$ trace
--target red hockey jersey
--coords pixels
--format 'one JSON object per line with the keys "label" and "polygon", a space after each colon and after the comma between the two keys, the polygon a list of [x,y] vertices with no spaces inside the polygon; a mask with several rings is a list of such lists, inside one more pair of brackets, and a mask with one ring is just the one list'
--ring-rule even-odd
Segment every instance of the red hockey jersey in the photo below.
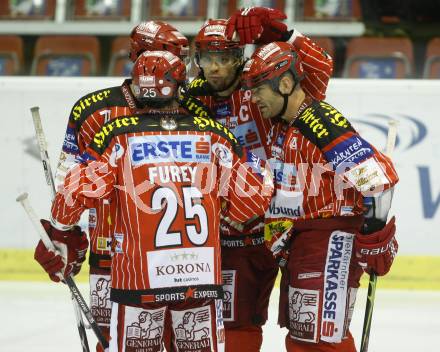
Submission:
{"label": "red hockey jersey", "polygon": [[363,214],[363,198],[394,186],[399,180],[391,160],[362,138],[354,129],[343,115],[328,103],[315,101],[296,118],[291,125],[280,123],[274,126],[271,137],[271,162],[276,190],[266,215],[266,222],[270,223],[286,220],[323,218],[338,216],[350,216]]}
{"label": "red hockey jersey", "polygon": [[[75,158],[85,151],[92,141],[94,136],[106,122],[110,121],[117,117],[132,114],[140,110],[136,105],[129,88],[130,81],[126,80],[121,86],[105,88],[86,95],[78,100],[74,105],[70,113],[63,146],[55,176],[55,181],[57,189],[63,185],[66,174],[75,163]],[[110,266],[110,251],[111,237],[113,233],[114,217],[116,205],[113,199],[97,199],[94,206],[89,209],[89,221],[90,253],[89,260],[92,267],[104,268]]]}
{"label": "red hockey jersey", "polygon": [[259,158],[243,149],[230,131],[214,120],[186,115],[134,115],[125,117],[119,117],[105,124],[95,136],[83,159],[90,159],[72,169],[67,176],[64,188],[56,197],[52,207],[53,223],[59,228],[76,223],[84,209],[92,205],[97,198],[116,197],[118,206],[115,218],[114,253],[112,260],[112,300],[127,304],[136,304],[144,302],[182,300],[189,295],[195,298],[219,298],[221,290],[219,216],[221,211],[233,221],[245,222],[254,215],[263,215],[269,203],[273,185],[270,171]]}

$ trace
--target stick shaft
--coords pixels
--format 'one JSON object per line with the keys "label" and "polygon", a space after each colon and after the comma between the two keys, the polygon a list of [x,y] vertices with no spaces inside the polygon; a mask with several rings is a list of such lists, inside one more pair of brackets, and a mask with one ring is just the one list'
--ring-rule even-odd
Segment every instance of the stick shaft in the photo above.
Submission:
{"label": "stick shaft", "polygon": [[[373,311],[374,307],[375,295],[377,283],[377,277],[376,273],[372,272],[369,278],[369,282],[367,298],[366,307],[364,316],[363,329],[361,341],[361,347],[360,352],[368,352],[369,339],[371,327]],[[397,135],[397,126],[398,122],[395,120],[390,120],[389,123],[385,153],[389,158],[394,150]]]}
{"label": "stick shaft", "polygon": [[[107,341],[93,317],[91,312],[75,283],[71,275],[64,278],[64,279],[72,294],[72,295],[83,313],[97,337],[99,341],[104,348],[108,348],[108,343]],[[44,228],[40,222],[34,210],[31,206],[27,197],[25,198],[19,199],[19,201],[23,207],[37,232],[39,236],[45,245],[47,249],[51,250],[55,249],[55,248]]]}
{"label": "stick shaft", "polygon": [[31,112],[35,129],[37,141],[39,147],[40,155],[46,179],[46,182],[50,187],[52,195],[52,199],[54,198],[56,193],[53,175],[51,169],[50,161],[47,149],[47,144],[39,112],[39,107],[31,107]]}
{"label": "stick shaft", "polygon": [[[56,192],[52,170],[50,163],[50,160],[47,148],[47,143],[42,125],[41,119],[39,111],[39,107],[31,107],[31,113],[35,130],[39,150],[47,185],[49,186],[51,193],[51,198],[54,199],[56,194]],[[85,329],[84,323],[82,318],[80,309],[72,296],[72,301],[78,330],[80,337],[83,352],[90,352],[88,344],[87,335]],[[48,244],[46,240],[45,244],[47,249]],[[51,243],[50,238],[49,241]]]}

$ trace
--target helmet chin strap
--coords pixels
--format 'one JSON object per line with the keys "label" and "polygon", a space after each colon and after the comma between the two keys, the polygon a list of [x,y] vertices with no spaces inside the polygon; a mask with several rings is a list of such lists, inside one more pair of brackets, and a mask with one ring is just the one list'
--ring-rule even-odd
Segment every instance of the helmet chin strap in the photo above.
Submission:
{"label": "helmet chin strap", "polygon": [[289,93],[287,93],[283,94],[279,89],[279,81],[278,79],[277,89],[274,91],[278,94],[282,96],[283,100],[283,105],[279,113],[272,118],[278,118],[278,119],[283,117],[287,109],[288,101],[289,98],[295,89],[297,85],[297,83],[296,82]]}

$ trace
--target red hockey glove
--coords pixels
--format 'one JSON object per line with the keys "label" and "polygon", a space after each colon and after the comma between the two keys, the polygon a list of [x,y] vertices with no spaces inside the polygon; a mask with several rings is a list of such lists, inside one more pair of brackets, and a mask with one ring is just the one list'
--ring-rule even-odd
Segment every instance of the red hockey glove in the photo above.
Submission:
{"label": "red hockey glove", "polygon": [[229,18],[226,30],[226,36],[230,41],[233,37],[235,31],[238,33],[240,40],[240,45],[249,44],[266,44],[275,41],[280,41],[284,33],[287,32],[287,26],[283,23],[279,21],[288,18],[282,11],[265,7],[251,7],[249,8],[243,8],[239,10]]}
{"label": "red hockey glove", "polygon": [[355,247],[356,255],[359,259],[359,263],[367,273],[373,271],[379,276],[387,274],[390,269],[398,249],[398,243],[394,236],[396,231],[395,220],[394,216],[383,229],[367,235],[357,235],[355,238]]}
{"label": "red hockey glove", "polygon": [[81,231],[80,227],[76,226],[68,231],[61,231],[51,226],[50,222],[42,219],[41,222],[57,250],[55,253],[47,249],[41,239],[37,246],[34,254],[34,258],[43,268],[49,275],[52,281],[58,282],[71,274],[75,275],[79,273],[81,266],[85,259],[88,246],[88,241],[85,233]]}

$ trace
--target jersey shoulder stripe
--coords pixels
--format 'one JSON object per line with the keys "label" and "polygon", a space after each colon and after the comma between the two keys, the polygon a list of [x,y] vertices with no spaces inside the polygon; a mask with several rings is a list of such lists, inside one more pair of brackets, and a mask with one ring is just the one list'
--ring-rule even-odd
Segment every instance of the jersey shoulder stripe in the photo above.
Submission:
{"label": "jersey shoulder stripe", "polygon": [[107,107],[118,106],[128,106],[128,104],[122,93],[121,86],[115,86],[95,91],[84,96],[77,100],[71,110],[69,118],[69,122],[74,125],[78,131],[83,122],[92,114],[97,111]]}
{"label": "jersey shoulder stripe", "polygon": [[331,105],[323,101],[313,101],[313,103],[298,116],[294,121],[293,126],[297,127],[304,136],[321,150],[343,135],[349,132],[354,133],[356,132],[347,119],[336,109]]}
{"label": "jersey shoulder stripe", "polygon": [[225,139],[231,144],[233,151],[241,157],[242,153],[242,149],[235,137],[228,129],[221,124],[213,120],[189,115],[168,115],[146,114],[135,114],[130,116],[122,116],[108,122],[101,127],[100,131],[96,133],[90,146],[93,150],[102,155],[111,142],[114,137],[119,135],[138,132],[161,131],[206,131],[217,134]]}
{"label": "jersey shoulder stripe", "polygon": [[225,139],[230,143],[233,150],[240,158],[243,152],[243,148],[237,139],[234,135],[229,129],[219,122],[213,119],[197,116],[193,116],[193,122],[196,128],[201,131],[209,131],[220,136]]}

